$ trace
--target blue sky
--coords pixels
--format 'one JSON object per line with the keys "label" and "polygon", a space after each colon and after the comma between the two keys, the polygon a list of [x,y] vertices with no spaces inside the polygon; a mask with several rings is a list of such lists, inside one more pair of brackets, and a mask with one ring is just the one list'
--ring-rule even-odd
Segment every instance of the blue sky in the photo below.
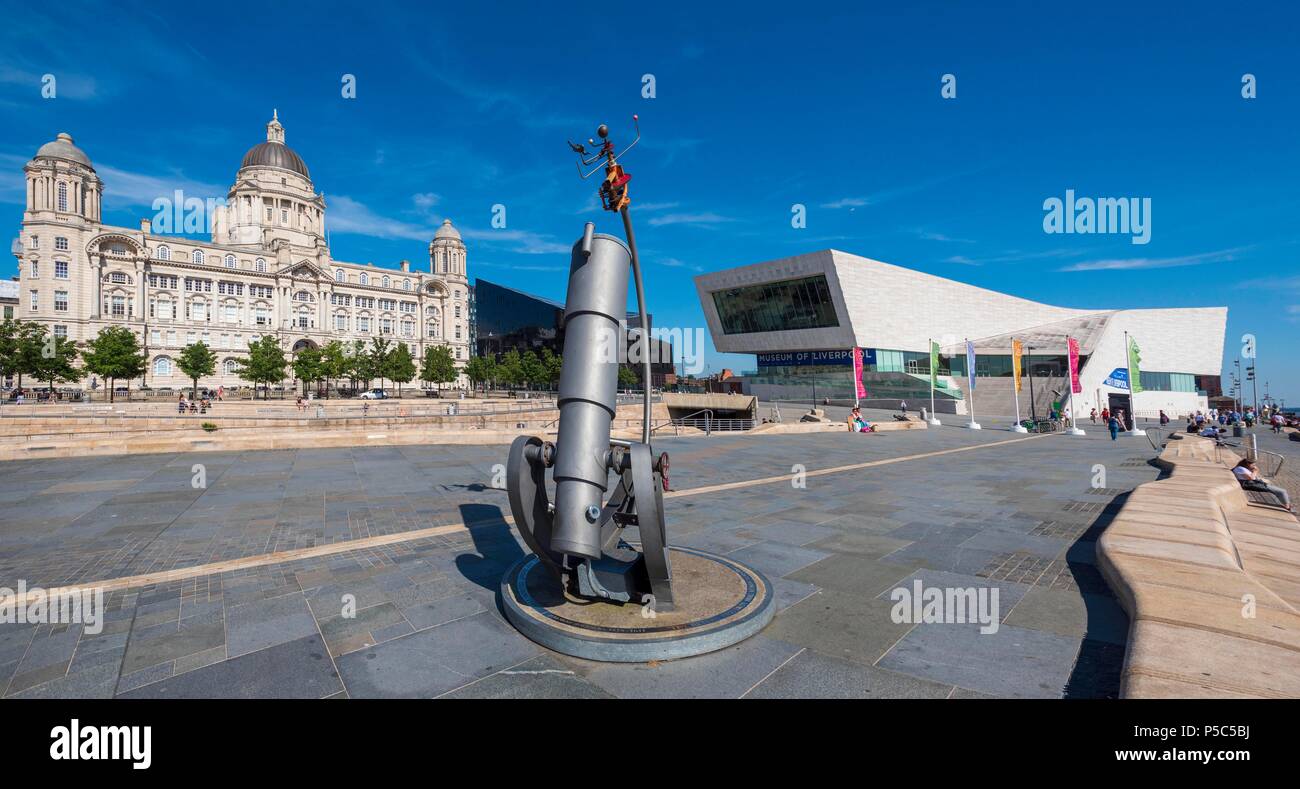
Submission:
{"label": "blue sky", "polygon": [[[1300,273],[1296,267],[1300,161],[1300,13],[1286,4],[1224,6],[1220,3],[916,3],[791,5],[667,3],[244,4],[34,4],[1,0],[0,19],[0,212],[16,236],[21,219],[22,167],[39,145],[65,130],[87,151],[106,183],[105,221],[132,226],[175,187],[199,196],[224,196],[245,150],[261,140],[273,107],[327,200],[332,252],[339,259],[393,267],[402,257],[427,266],[427,242],[442,217],[452,217],[469,243],[471,274],[562,300],[568,248],[587,220],[616,233],[616,216],[596,210],[593,182],[579,182],[565,139],[586,139],[603,120],[621,143],[629,139],[631,113],[639,113],[644,140],[626,159],[652,311],[661,327],[704,325],[691,277],[698,273],[831,247],[1037,300],[1078,308],[1229,306],[1225,370],[1247,332],[1257,335],[1261,383],[1300,406],[1300,374],[1292,362],[1300,322]],[[1151,241],[1137,246],[1125,235],[1049,235],[1043,231],[1043,201],[1070,188],[1080,196],[1152,198]],[[709,366],[752,367],[752,358],[718,354],[708,348]],[[1257,77],[1258,99],[1243,100],[1240,81],[1247,72]],[[40,77],[58,77],[58,99],[41,99]],[[957,76],[957,99],[940,98],[942,74]],[[791,205],[807,205],[807,228],[791,228]],[[344,73],[357,76],[357,99],[339,94]],[[490,227],[494,204],[506,205],[506,229]],[[642,74],[656,76],[656,98],[642,99]],[[17,273],[10,258],[0,275]]]}

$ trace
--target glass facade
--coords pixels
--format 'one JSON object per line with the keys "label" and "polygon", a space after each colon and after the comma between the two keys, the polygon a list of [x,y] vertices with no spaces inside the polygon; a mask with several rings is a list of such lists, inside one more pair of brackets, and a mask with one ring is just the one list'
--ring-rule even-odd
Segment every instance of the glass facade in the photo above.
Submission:
{"label": "glass facade", "polygon": [[1141,385],[1144,390],[1180,392],[1198,393],[1197,378],[1194,374],[1148,371],[1141,371]]}
{"label": "glass facade", "polygon": [[839,325],[829,287],[824,274],[816,276],[715,291],[712,295],[724,334],[738,334],[769,331],[835,327]]}

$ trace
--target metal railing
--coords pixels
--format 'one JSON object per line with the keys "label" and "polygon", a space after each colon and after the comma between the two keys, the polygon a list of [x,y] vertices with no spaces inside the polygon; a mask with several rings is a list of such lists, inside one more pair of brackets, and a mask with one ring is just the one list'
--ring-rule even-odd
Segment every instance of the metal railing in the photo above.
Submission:
{"label": "metal railing", "polygon": [[711,423],[713,419],[713,411],[710,409],[702,409],[681,418],[671,418],[665,422],[656,425],[652,425],[650,432],[653,434],[658,427],[669,426],[674,426],[674,435],[679,435],[682,424],[684,420],[690,420],[700,415],[704,415],[705,431],[707,436],[711,434]]}

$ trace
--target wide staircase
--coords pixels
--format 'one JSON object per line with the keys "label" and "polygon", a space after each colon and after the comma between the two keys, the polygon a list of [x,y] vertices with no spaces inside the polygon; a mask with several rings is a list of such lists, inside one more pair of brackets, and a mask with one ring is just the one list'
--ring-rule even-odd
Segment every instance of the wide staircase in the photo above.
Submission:
{"label": "wide staircase", "polygon": [[[1014,384],[1011,377],[977,377],[973,406],[977,422],[986,417],[991,418],[1002,417],[1011,423],[1016,412]],[[1033,381],[1033,408],[1031,404],[1029,378],[1022,378],[1022,389],[1019,395],[1021,419],[1028,419],[1035,410],[1039,418],[1045,418],[1049,415],[1052,404],[1060,399],[1070,386],[1064,377],[1035,377]],[[971,400],[968,383],[964,377],[957,377],[956,381],[969,407]]]}

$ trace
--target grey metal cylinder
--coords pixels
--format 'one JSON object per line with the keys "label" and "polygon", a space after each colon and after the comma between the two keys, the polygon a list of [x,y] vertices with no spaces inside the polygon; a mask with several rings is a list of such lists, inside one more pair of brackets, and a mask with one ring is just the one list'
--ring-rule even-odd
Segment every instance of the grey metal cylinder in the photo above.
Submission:
{"label": "grey metal cylinder", "polygon": [[551,548],[558,552],[595,559],[601,558],[599,518],[590,517],[601,509],[610,474],[606,465],[612,419],[616,413],[619,359],[623,352],[630,257],[630,251],[619,238],[603,234],[592,234],[589,228],[573,248],[564,315],[564,349],[558,401],[560,414],[553,476],[556,487]]}

